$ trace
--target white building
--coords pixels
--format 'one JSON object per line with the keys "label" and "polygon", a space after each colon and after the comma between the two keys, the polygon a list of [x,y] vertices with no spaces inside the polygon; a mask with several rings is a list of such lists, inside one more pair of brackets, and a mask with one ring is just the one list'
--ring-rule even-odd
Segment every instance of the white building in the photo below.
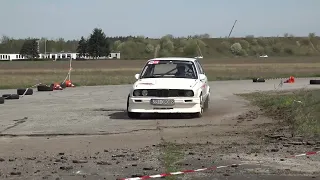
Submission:
{"label": "white building", "polygon": [[[67,59],[93,59],[93,58],[89,56],[79,57],[79,53],[69,53],[61,52],[59,53],[45,53],[47,54],[40,53],[39,56],[40,59],[50,59],[54,60]],[[0,54],[0,61],[10,61],[14,60],[27,59],[27,58],[20,54]],[[120,59],[120,52],[115,53],[115,52],[111,53],[106,57],[100,57],[97,59]]]}
{"label": "white building", "polygon": [[[106,56],[95,58],[98,59],[120,59],[120,52],[112,52],[107,56]],[[81,59],[93,59],[93,57],[89,56],[81,56],[80,58],[77,52],[77,57]]]}
{"label": "white building", "polygon": [[42,59],[50,59],[54,60],[65,59],[76,59],[78,57],[78,53],[66,53],[63,52],[59,53],[53,53],[39,54],[39,58]]}
{"label": "white building", "polygon": [[120,59],[120,52],[112,52],[110,53],[108,58],[111,59]]}
{"label": "white building", "polygon": [[4,60],[8,61],[9,59],[9,61],[23,59],[28,59],[22,55],[18,54],[0,54],[0,61],[4,61]]}

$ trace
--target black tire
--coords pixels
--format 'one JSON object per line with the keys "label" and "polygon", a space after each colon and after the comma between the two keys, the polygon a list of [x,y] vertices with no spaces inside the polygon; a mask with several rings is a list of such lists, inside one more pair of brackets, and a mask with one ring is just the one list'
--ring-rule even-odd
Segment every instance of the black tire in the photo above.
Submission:
{"label": "black tire", "polygon": [[66,88],[66,84],[65,83],[61,83],[60,85],[64,90]]}
{"label": "black tire", "polygon": [[37,88],[38,91],[53,91],[54,89],[54,84],[49,85],[51,86],[45,85],[38,85]]}
{"label": "black tire", "polygon": [[310,80],[310,84],[320,84],[320,80]]}
{"label": "black tire", "polygon": [[265,82],[265,79],[261,78],[253,78],[253,82]]}
{"label": "black tire", "polygon": [[[29,89],[28,87],[28,89],[24,88],[19,88],[21,89],[17,89],[17,93],[18,95],[22,95],[25,93],[25,94],[26,95],[33,95],[33,89]],[[26,94],[25,92],[26,90],[27,91]]]}
{"label": "black tire", "polygon": [[1,97],[0,98],[0,104],[4,104],[5,100],[5,98]]}
{"label": "black tire", "polygon": [[205,101],[204,106],[204,111],[208,110],[209,108],[210,96],[208,95]]}
{"label": "black tire", "polygon": [[141,117],[141,113],[130,112],[128,111],[129,107],[129,97],[130,97],[128,94],[127,103],[127,113],[128,117],[132,119],[136,119]]}
{"label": "black tire", "polygon": [[2,97],[6,99],[18,99],[21,97],[17,94],[3,94]]}

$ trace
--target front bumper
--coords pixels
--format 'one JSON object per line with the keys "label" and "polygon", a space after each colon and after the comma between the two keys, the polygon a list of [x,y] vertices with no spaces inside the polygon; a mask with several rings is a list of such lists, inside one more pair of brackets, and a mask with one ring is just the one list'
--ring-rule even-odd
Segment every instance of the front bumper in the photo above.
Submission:
{"label": "front bumper", "polygon": [[[194,113],[201,112],[200,98],[190,97],[174,97],[170,98],[170,97],[166,98],[150,97],[129,97],[128,102],[129,100],[129,105],[128,110],[129,112],[146,113]],[[175,103],[174,105],[153,105],[150,103],[151,99],[174,99]]]}

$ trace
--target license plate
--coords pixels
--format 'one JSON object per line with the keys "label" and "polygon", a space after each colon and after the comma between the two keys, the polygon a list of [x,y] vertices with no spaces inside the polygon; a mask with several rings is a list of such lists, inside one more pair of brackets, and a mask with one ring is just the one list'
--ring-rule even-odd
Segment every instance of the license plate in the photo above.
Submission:
{"label": "license plate", "polygon": [[151,99],[150,103],[153,105],[174,105],[175,103],[174,99]]}

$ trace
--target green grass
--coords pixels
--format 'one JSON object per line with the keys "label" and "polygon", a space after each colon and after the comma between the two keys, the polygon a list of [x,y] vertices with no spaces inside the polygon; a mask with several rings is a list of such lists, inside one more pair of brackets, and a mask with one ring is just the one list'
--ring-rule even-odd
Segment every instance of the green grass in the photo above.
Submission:
{"label": "green grass", "polygon": [[[73,83],[78,85],[85,86],[108,85],[112,85],[131,84],[135,82],[134,74],[139,73],[139,70],[116,70],[112,71],[108,70],[107,71],[103,70],[79,70],[72,72],[71,78]],[[234,70],[229,70],[224,68],[214,70],[208,69],[206,72],[209,81],[232,80],[241,80],[250,79],[255,77],[274,78],[287,78],[292,75],[296,77],[320,77],[320,75],[315,72],[317,70],[309,70],[298,72],[290,73],[273,70],[266,72],[262,72],[257,69],[252,71],[252,68],[246,68],[248,69],[241,68]],[[66,72],[38,72],[40,71],[32,72],[24,72],[0,73],[0,89],[5,89],[24,88],[32,86],[39,83],[47,84],[51,84],[57,82],[62,82],[65,78],[67,74]]]}
{"label": "green grass", "polygon": [[[161,148],[162,158],[166,173],[167,172],[174,172],[179,170],[176,164],[176,163],[184,157],[182,151],[181,153],[181,148],[179,148],[179,146],[175,144],[166,142],[167,143],[162,144]],[[178,178],[175,176],[169,176],[165,178],[168,180],[175,180]]]}
{"label": "green grass", "polygon": [[284,120],[284,124],[290,125],[292,133],[296,135],[315,136],[320,136],[320,90],[311,90],[301,89],[303,90],[291,91],[286,91],[268,92],[247,94],[241,95],[247,98],[260,107],[263,108],[266,115],[279,120]]}
{"label": "green grass", "polygon": [[[315,58],[303,59],[296,59],[291,61],[291,59],[285,59],[285,62],[282,62],[281,58],[276,58],[268,60],[269,64],[264,61],[259,61],[247,59],[230,59],[224,63],[219,59],[215,61],[203,61],[203,66],[209,81],[222,80],[237,80],[250,79],[255,77],[270,78],[288,78],[289,76],[302,77],[320,77],[320,63]],[[83,86],[110,85],[130,84],[136,81],[133,74],[140,73],[141,69],[145,63],[145,61],[113,61],[92,61],[84,62],[78,61],[74,62],[71,77],[73,83]],[[67,75],[69,66],[68,62],[8,62],[6,63],[0,63],[0,89],[21,88],[29,87],[39,83],[49,84],[63,81]]]}

